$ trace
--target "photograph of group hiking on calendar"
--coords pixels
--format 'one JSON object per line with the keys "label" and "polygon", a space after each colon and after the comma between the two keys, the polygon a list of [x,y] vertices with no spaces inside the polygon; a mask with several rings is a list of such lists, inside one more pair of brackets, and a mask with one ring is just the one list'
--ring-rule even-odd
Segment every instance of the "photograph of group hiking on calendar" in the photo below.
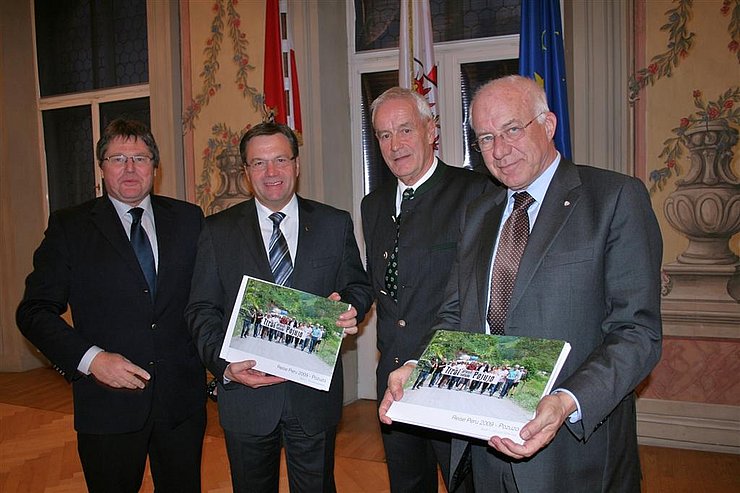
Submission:
{"label": "photograph of group hiking on calendar", "polygon": [[518,443],[522,443],[519,433],[522,426],[532,419],[537,405],[542,396],[550,392],[571,347],[565,341],[524,337],[491,335],[456,331],[438,330],[418,361],[417,365],[404,387],[403,399],[392,403],[387,415],[394,420],[487,440],[493,435],[510,438]]}
{"label": "photograph of group hiking on calendar", "polygon": [[230,362],[249,360],[256,360],[255,369],[321,390],[329,390],[342,339],[343,329],[334,325],[339,315],[349,308],[346,304],[244,275],[230,319],[221,351],[221,357]]}

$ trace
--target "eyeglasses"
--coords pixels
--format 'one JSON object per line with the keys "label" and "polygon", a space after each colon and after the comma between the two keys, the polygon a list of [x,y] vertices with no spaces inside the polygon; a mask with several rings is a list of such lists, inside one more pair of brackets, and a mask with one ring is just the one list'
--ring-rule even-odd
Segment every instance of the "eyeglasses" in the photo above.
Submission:
{"label": "eyeglasses", "polygon": [[481,152],[488,151],[492,149],[497,138],[502,139],[504,143],[510,144],[519,140],[524,137],[526,128],[527,128],[538,118],[546,112],[541,112],[524,125],[522,126],[513,126],[505,130],[498,135],[495,135],[491,133],[482,135],[475,140],[472,144],[472,146],[476,151]]}
{"label": "eyeglasses", "polygon": [[255,159],[249,163],[245,163],[245,165],[255,171],[264,171],[267,167],[268,163],[272,162],[274,166],[281,169],[289,166],[297,158],[293,157],[292,158],[282,157],[278,157],[273,159]]}
{"label": "eyeglasses", "polygon": [[146,166],[152,163],[152,159],[150,156],[140,155],[126,156],[128,155],[119,154],[121,155],[115,155],[104,158],[103,161],[108,161],[112,165],[121,167],[125,166],[129,159],[131,160],[134,165],[139,166]]}

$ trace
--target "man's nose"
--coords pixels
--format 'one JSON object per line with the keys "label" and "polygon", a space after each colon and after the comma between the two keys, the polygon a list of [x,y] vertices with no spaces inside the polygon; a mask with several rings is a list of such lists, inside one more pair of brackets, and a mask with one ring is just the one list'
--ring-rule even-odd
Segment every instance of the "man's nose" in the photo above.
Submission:
{"label": "man's nose", "polygon": [[497,136],[494,140],[493,146],[491,152],[493,153],[493,157],[497,160],[501,159],[510,153],[511,149],[511,145],[505,141],[501,136]]}

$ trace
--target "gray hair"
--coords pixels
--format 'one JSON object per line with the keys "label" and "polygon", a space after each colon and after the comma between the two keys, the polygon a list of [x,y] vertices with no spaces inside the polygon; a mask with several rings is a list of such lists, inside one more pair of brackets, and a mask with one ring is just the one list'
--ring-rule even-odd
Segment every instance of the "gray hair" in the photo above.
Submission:
{"label": "gray hair", "polygon": [[490,81],[479,88],[474,95],[469,110],[468,121],[471,127],[473,119],[473,108],[477,99],[485,93],[497,87],[506,85],[513,86],[520,88],[522,93],[526,95],[529,101],[532,106],[533,114],[539,115],[536,120],[541,124],[546,113],[550,111],[548,106],[546,94],[544,90],[534,79],[519,75],[507,75]]}
{"label": "gray hair", "polygon": [[371,113],[371,120],[374,127],[374,120],[377,109],[384,103],[391,100],[406,100],[415,104],[419,115],[422,120],[434,119],[434,116],[427,100],[418,93],[409,89],[396,86],[385,91],[372,102],[370,107]]}

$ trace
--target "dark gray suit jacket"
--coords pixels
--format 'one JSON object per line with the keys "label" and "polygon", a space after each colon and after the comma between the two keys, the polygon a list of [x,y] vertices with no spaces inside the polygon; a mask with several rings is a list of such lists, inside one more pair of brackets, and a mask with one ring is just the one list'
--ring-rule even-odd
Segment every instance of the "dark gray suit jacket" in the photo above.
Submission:
{"label": "dark gray suit jacket", "polygon": [[[205,409],[205,374],[183,316],[188,297],[198,238],[203,222],[203,214],[197,206],[165,197],[151,196],[151,202],[155,218],[159,256],[156,299],[152,302],[146,281],[114,206],[106,196],[51,214],[44,239],[34,255],[34,271],[27,277],[25,295],[17,311],[17,323],[23,333],[73,385],[76,430],[85,433],[118,433],[138,431],[145,425],[156,393],[175,424]],[[100,384],[76,371],[81,358],[92,345],[120,354],[151,373],[152,379],[142,391],[117,390]],[[60,317],[70,305],[74,329]]]}
{"label": "dark gray suit jacket", "polygon": [[[578,398],[584,416],[580,422],[563,426],[549,446],[527,461],[511,461],[520,492],[561,492],[639,491],[639,464],[636,437],[634,390],[657,363],[661,354],[660,279],[662,240],[646,189],[639,180],[612,172],[581,166],[562,160],[550,184],[522,258],[505,327],[506,334],[567,340],[573,347],[555,387],[568,389]],[[440,315],[443,327],[474,332],[484,331],[491,254],[505,205],[506,191],[499,191],[474,201],[467,211],[463,233]],[[464,442],[453,440],[453,468],[459,460]],[[490,455],[491,468],[502,467],[509,462]]]}
{"label": "dark gray suit jacket", "polygon": [[416,355],[416,350],[431,333],[430,329],[437,323],[437,311],[443,300],[443,296],[449,273],[455,258],[456,246],[465,209],[471,201],[493,187],[491,180],[477,173],[447,165],[440,161],[437,168],[429,180],[416,190],[404,213],[399,248],[399,287],[397,303],[385,293],[385,274],[389,256],[394,247],[396,238],[395,208],[397,180],[389,181],[363,199],[361,208],[367,259],[367,268],[377,301],[378,318],[377,329],[377,345],[381,355],[377,369],[378,398],[382,397],[387,385],[388,374]]}
{"label": "dark gray suit jacket", "polygon": [[[255,203],[252,199],[209,217],[200,239],[190,298],[186,316],[203,361],[218,381],[222,382],[227,362],[218,356],[243,275],[247,275],[272,282],[273,278],[260,230]],[[363,319],[372,302],[371,289],[361,263],[350,216],[347,212],[316,202],[298,197],[299,217],[299,236],[292,280],[293,288],[325,297],[336,291],[341,295],[342,301],[353,304],[358,313],[358,322]],[[325,392],[292,382],[253,389],[234,382],[226,385],[219,384],[218,398],[220,422],[224,429],[256,435],[267,435],[275,429],[287,402],[306,433],[315,434],[337,424],[341,415],[342,397],[342,359],[337,362],[329,392]]]}

